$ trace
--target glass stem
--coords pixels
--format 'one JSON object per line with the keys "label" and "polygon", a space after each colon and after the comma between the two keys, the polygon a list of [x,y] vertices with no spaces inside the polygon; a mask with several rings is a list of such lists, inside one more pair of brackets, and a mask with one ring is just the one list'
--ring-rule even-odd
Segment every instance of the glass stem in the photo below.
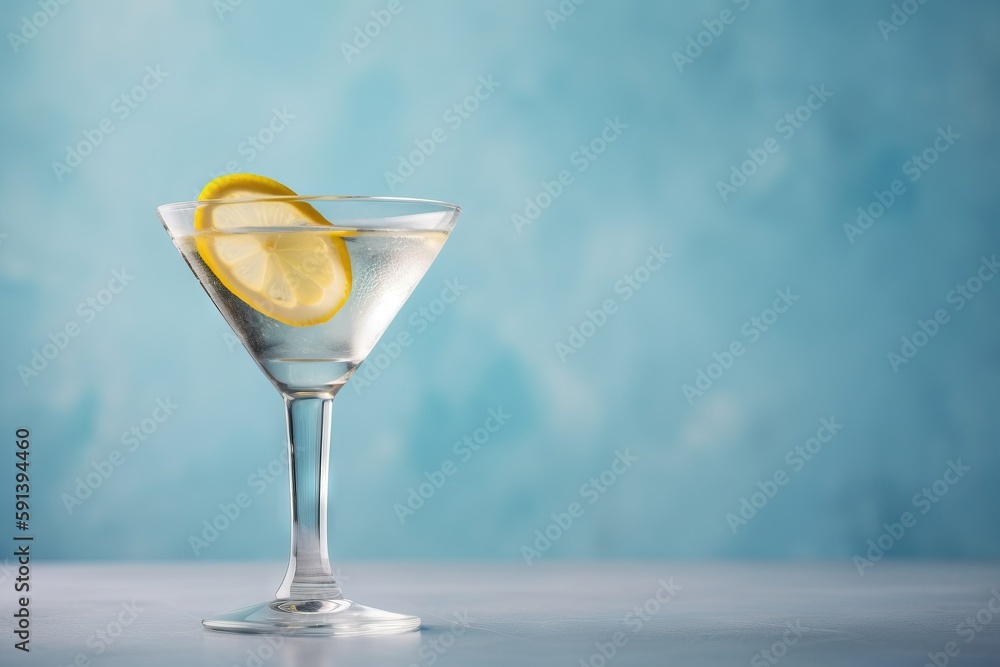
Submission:
{"label": "glass stem", "polygon": [[329,458],[332,396],[285,396],[291,497],[291,553],[285,577],[275,596],[279,599],[305,600],[326,599],[342,599],[342,593],[333,576],[328,554],[327,533],[328,466]]}

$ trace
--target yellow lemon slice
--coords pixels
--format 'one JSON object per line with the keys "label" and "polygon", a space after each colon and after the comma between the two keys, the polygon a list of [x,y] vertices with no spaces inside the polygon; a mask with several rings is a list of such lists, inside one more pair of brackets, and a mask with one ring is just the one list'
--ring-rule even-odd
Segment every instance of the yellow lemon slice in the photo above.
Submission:
{"label": "yellow lemon slice", "polygon": [[[311,206],[300,201],[263,200],[202,205],[196,209],[194,220],[198,252],[207,266],[230,292],[256,310],[287,325],[301,327],[326,322],[343,307],[350,294],[352,281],[349,253],[342,237],[350,234],[344,230],[337,230]],[[199,200],[218,200],[282,196],[295,197],[294,192],[278,182],[261,176],[246,174],[231,174],[214,179],[201,192]],[[304,229],[330,227],[330,233],[309,232]],[[288,232],[275,230],[287,226]]]}

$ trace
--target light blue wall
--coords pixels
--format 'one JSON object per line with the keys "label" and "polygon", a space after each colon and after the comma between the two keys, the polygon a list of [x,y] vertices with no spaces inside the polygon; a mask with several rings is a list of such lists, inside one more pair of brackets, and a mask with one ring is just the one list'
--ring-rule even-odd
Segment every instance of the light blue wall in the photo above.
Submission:
{"label": "light blue wall", "polygon": [[[992,2],[928,2],[886,39],[877,24],[892,14],[891,2],[615,2],[588,0],[563,22],[549,24],[559,2],[410,2],[349,62],[342,45],[389,3],[244,2],[228,13],[219,2],[70,2],[25,42],[0,46],[2,152],[0,156],[0,295],[3,315],[0,416],[4,439],[0,510],[11,516],[14,428],[31,429],[32,525],[39,555],[54,558],[194,559],[189,539],[241,492],[253,502],[198,558],[284,557],[288,522],[280,398],[233,340],[155,219],[155,205],[189,198],[230,160],[306,193],[396,194],[458,201],[464,214],[438,261],[383,340],[409,332],[414,340],[369,386],[344,389],[335,408],[333,551],[338,558],[514,558],[575,500],[584,511],[540,558],[794,557],[851,559],[908,510],[916,518],[888,555],[980,558],[1000,556],[996,509],[1000,279],[989,282],[961,309],[947,295],[1000,249],[997,199],[1000,6]],[[404,524],[393,506],[450,458],[458,471]],[[894,370],[886,357],[940,308],[949,319],[910,362]],[[23,382],[17,368],[71,322],[81,330],[43,371]],[[384,175],[438,127],[447,140],[392,190]],[[63,497],[118,448],[122,465],[70,514]],[[556,346],[609,298],[616,310],[581,349],[561,358]],[[57,174],[52,165],[105,119],[115,128],[72,172]],[[776,473],[786,482],[747,524],[732,530],[727,516]],[[467,462],[452,446],[500,408],[511,417]],[[685,397],[686,385],[736,341],[744,351],[701,396]],[[899,196],[880,219],[850,240],[844,227],[897,179]],[[916,182],[903,165],[937,140],[939,127],[960,136]],[[646,262],[650,245],[672,254],[631,299],[615,284]],[[529,226],[511,220],[564,169],[567,186]],[[121,434],[151,416],[159,398],[179,407],[131,452]],[[766,144],[767,161],[723,202],[717,183]],[[618,450],[638,458],[603,495],[580,487],[612,464]],[[808,101],[814,85],[833,93],[794,134],[775,123]],[[830,417],[844,426],[800,471],[795,453]],[[446,111],[475,91],[481,76],[500,84],[459,126]],[[607,118],[627,126],[593,163],[573,153],[602,133]],[[934,504],[914,498],[959,461],[970,469]],[[40,5],[20,0],[0,8],[2,32],[18,32]],[[276,108],[295,116],[255,155],[241,143],[268,125]],[[466,288],[425,330],[418,320],[451,279]],[[92,321],[84,302],[99,297],[117,270],[134,277]],[[687,64],[675,59],[725,9],[729,23]],[[127,116],[119,98],[143,82],[148,66],[167,74]],[[790,290],[795,303],[763,332],[750,321],[774,303],[776,290]],[[252,475],[270,463],[280,478],[261,485]]]}

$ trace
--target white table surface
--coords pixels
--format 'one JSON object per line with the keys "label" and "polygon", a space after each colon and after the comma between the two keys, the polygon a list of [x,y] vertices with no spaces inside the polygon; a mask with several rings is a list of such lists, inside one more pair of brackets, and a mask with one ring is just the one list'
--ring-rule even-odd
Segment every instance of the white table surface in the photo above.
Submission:
{"label": "white table surface", "polygon": [[[509,665],[604,665],[596,644],[627,639],[605,665],[868,665],[921,667],[953,641],[961,652],[948,663],[960,667],[1000,665],[1000,615],[987,611],[994,587],[1000,590],[1000,564],[881,562],[860,577],[849,562],[822,564],[768,563],[547,563],[534,564],[360,563],[341,566],[347,596],[373,606],[422,616],[422,631],[378,638],[272,638],[273,651],[264,636],[221,633],[203,629],[199,621],[205,615],[270,599],[284,571],[282,563],[81,564],[33,563],[30,654],[13,649],[13,580],[8,574],[0,589],[2,642],[0,665],[178,666],[384,665],[388,666]],[[663,579],[681,589],[640,627],[625,615],[653,598]],[[801,638],[770,662],[760,652],[781,641],[789,622],[801,628]],[[131,616],[121,605],[135,604],[137,617],[108,645],[96,634]],[[968,643],[970,631],[956,632],[965,619],[979,613],[982,624]],[[468,617],[468,627],[452,625],[455,615]]]}

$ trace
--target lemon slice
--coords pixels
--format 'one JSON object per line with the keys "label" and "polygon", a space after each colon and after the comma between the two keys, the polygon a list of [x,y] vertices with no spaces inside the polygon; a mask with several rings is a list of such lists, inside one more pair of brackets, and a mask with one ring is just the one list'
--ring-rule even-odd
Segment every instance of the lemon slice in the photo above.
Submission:
{"label": "lemon slice", "polygon": [[[301,201],[257,201],[201,205],[195,210],[194,223],[198,252],[209,269],[230,292],[259,312],[285,324],[298,327],[309,326],[327,321],[343,307],[351,292],[352,278],[349,255],[343,237],[349,234],[342,230],[337,230],[311,206]],[[214,179],[200,192],[199,201],[283,196],[295,197],[295,193],[280,183],[261,176],[246,174],[231,174]],[[330,227],[330,233],[285,233],[274,230],[281,227],[296,228]]]}

